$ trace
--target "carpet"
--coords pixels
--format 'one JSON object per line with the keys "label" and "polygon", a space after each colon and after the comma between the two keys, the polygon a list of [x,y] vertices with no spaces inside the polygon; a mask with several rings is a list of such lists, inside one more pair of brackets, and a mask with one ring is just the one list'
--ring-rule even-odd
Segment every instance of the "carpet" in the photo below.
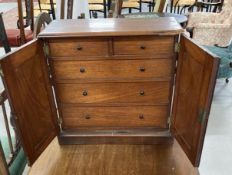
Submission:
{"label": "carpet", "polygon": [[[9,168],[10,175],[22,175],[22,174],[27,163],[26,155],[25,154],[22,148],[21,148],[18,153],[16,157]],[[6,136],[2,136],[0,137],[4,153],[6,160],[9,160],[10,159],[9,155],[10,157],[10,148],[8,142],[8,140]],[[14,140],[13,141],[14,143]]]}

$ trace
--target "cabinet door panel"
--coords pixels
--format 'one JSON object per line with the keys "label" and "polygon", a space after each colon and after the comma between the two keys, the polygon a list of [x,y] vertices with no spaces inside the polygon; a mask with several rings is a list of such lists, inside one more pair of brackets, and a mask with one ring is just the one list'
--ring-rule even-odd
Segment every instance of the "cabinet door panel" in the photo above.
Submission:
{"label": "cabinet door panel", "polygon": [[56,111],[55,104],[53,99],[51,87],[49,85],[49,81],[45,58],[43,52],[42,43],[36,40],[14,52],[7,55],[1,59],[1,65],[4,76],[4,83],[6,87],[8,94],[11,106],[13,115],[16,123],[17,131],[19,133],[22,144],[29,160],[29,163],[32,164],[38,157],[51,141],[57,134],[58,129],[56,123]]}
{"label": "cabinet door panel", "polygon": [[199,166],[200,159],[205,135],[207,124],[216,78],[219,60],[219,59],[212,56],[205,51],[190,40],[183,36],[181,36],[179,57],[174,101],[173,113],[171,129],[174,135],[179,143],[194,166]]}

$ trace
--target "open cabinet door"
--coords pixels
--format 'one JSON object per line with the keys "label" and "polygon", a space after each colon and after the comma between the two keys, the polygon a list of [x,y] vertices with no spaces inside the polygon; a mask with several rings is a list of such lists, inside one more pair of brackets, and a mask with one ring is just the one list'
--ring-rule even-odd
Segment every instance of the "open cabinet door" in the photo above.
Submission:
{"label": "open cabinet door", "polygon": [[49,83],[49,73],[48,75],[46,60],[44,55],[42,42],[38,40],[34,40],[13,53],[8,54],[0,60],[1,67],[2,69],[4,82],[8,95],[12,110],[12,114],[15,120],[17,131],[19,133],[22,145],[29,161],[29,165],[32,165],[34,162],[48,145],[57,134],[58,130],[57,124],[57,114],[51,87]]}
{"label": "open cabinet door", "polygon": [[176,83],[172,114],[171,132],[179,143],[182,148],[194,166],[198,167],[199,165],[208,119],[215,85],[219,61],[219,59],[214,57],[208,53],[200,47],[196,45],[193,41],[182,35],[181,37],[180,46]]}

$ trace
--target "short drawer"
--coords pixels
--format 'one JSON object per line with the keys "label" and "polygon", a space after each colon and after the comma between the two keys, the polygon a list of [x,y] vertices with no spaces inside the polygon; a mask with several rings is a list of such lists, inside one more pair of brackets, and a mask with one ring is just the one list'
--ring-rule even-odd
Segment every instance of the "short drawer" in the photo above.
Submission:
{"label": "short drawer", "polygon": [[95,39],[91,39],[80,38],[76,39],[62,39],[50,40],[49,42],[50,52],[50,56],[55,57],[66,57],[77,56],[81,57],[86,56],[96,56],[94,57],[101,56],[107,56],[108,54],[108,40],[103,38]]}
{"label": "short drawer", "polygon": [[174,37],[164,36],[154,36],[146,37],[148,36],[144,37],[120,37],[114,38],[113,46],[114,54],[117,55],[134,55],[153,56],[160,56],[173,55],[174,49]]}
{"label": "short drawer", "polygon": [[64,103],[83,103],[87,104],[118,103],[122,106],[122,103],[133,103],[156,104],[165,104],[169,102],[170,82],[151,82],[129,83],[87,83],[59,84],[56,85],[57,89],[57,93],[59,102]]}
{"label": "short drawer", "polygon": [[56,79],[64,80],[83,79],[128,79],[143,78],[141,79],[148,78],[163,78],[170,77],[172,72],[173,63],[173,59],[155,59],[153,60],[115,60],[93,61],[53,61],[53,71]]}
{"label": "short drawer", "polygon": [[130,106],[128,107],[62,107],[63,127],[65,129],[71,129],[85,127],[102,127],[106,128],[113,127],[134,127],[132,128],[141,127],[167,128],[168,106]]}

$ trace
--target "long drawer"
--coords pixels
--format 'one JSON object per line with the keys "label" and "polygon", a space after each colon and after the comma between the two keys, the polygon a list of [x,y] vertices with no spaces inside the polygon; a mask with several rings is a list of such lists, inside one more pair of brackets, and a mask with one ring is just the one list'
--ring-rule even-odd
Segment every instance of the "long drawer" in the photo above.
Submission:
{"label": "long drawer", "polygon": [[156,104],[165,104],[169,102],[170,82],[166,81],[160,81],[155,82],[151,82],[129,83],[92,83],[60,84],[56,84],[56,89],[59,103],[83,103],[87,104],[118,103],[122,104],[125,103],[133,103]]}
{"label": "long drawer", "polygon": [[167,37],[161,36],[146,36],[142,37],[118,37],[114,38],[113,46],[114,50],[114,55],[134,55],[153,56],[160,56],[173,55],[174,49],[174,39],[175,38],[166,36]]}
{"label": "long drawer", "polygon": [[84,79],[118,79],[153,78],[166,78],[171,76],[172,70],[172,59],[155,59],[151,60],[114,60],[92,61],[53,61],[53,68],[55,79],[63,80]]}
{"label": "long drawer", "polygon": [[107,39],[103,38],[97,38],[99,39],[93,38],[95,39],[85,38],[80,38],[76,39],[72,38],[73,39],[58,39],[50,40],[49,42],[50,52],[50,56],[55,57],[70,57],[74,56],[78,57],[89,56],[97,57],[98,56],[107,56],[109,52],[108,47],[109,49],[109,44]]}
{"label": "long drawer", "polygon": [[62,107],[63,127],[64,129],[68,129],[86,127],[104,127],[104,129],[107,127],[146,127],[163,128],[167,128],[168,106],[128,106],[126,107]]}

